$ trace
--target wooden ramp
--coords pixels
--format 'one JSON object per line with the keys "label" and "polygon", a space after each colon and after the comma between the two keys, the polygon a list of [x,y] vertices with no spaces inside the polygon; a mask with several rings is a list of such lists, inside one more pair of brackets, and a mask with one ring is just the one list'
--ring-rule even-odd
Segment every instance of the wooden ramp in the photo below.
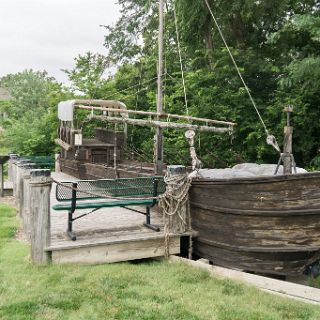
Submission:
{"label": "wooden ramp", "polygon": [[[115,207],[113,208],[103,208],[80,219],[74,222],[74,230],[77,235],[77,241],[72,241],[66,236],[67,222],[67,211],[55,211],[51,209],[51,244],[46,250],[52,252],[52,263],[58,263],[100,264],[164,256],[164,238],[162,216],[156,209],[152,209],[152,214],[151,221],[160,227],[160,232],[153,231],[143,226],[145,219],[144,215],[130,211],[123,208]],[[170,254],[180,254],[180,235],[175,235],[170,237]],[[77,179],[62,173],[52,173],[52,177],[58,181],[73,181]],[[55,183],[51,192],[51,206],[56,203],[55,194]],[[89,209],[79,211],[79,214],[88,212]]]}

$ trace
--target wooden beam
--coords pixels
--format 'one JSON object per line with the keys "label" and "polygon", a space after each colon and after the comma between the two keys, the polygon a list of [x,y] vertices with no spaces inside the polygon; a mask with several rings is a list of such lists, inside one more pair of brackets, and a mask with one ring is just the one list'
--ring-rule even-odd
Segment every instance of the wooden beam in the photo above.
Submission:
{"label": "wooden beam", "polygon": [[65,142],[58,138],[59,139],[55,139],[55,143],[57,144],[67,151],[68,151],[72,148],[71,145]]}
{"label": "wooden beam", "polygon": [[[74,246],[67,248],[51,247],[47,248],[47,252],[52,252],[52,262],[55,264],[59,264],[72,263],[92,265],[97,264],[112,263],[139,259],[159,257],[164,255],[163,235],[155,237],[150,236],[145,238],[113,241],[106,241],[102,243],[95,243],[84,245]],[[180,236],[172,236],[170,239],[170,254],[180,254]]]}
{"label": "wooden beam", "polygon": [[157,117],[161,118],[165,118],[168,120],[172,119],[176,119],[185,120],[190,122],[194,121],[203,122],[207,124],[212,124],[223,125],[232,127],[236,125],[235,123],[210,119],[196,117],[179,115],[166,113],[161,113],[148,111],[130,110],[123,110],[111,108],[98,107],[94,107],[88,106],[80,105],[76,108],[87,110],[94,110],[110,112],[115,112],[126,114],[130,114],[141,115]]}
{"label": "wooden beam", "polygon": [[164,128],[168,128],[182,130],[186,130],[184,129],[204,132],[225,133],[230,132],[230,128],[223,128],[200,125],[168,122],[152,120],[135,119],[106,116],[98,116],[94,115],[90,118],[113,123],[119,123],[136,125],[145,127]]}
{"label": "wooden beam", "polygon": [[120,109],[126,109],[126,105],[123,103],[119,101],[115,100],[106,100],[88,99],[79,99],[81,100],[76,100],[75,99],[74,104],[77,108],[78,105],[97,105],[103,107],[109,108],[113,108],[117,110]]}
{"label": "wooden beam", "polygon": [[224,268],[223,267],[213,266],[203,262],[190,260],[174,256],[170,256],[170,260],[174,262],[181,262],[200,269],[206,270],[213,276],[220,278],[227,278],[236,281],[255,286],[263,290],[273,294],[282,295],[287,298],[296,299],[308,303],[316,304],[320,304],[320,289],[318,289],[302,285],[284,281],[261,276],[247,273],[241,271]]}

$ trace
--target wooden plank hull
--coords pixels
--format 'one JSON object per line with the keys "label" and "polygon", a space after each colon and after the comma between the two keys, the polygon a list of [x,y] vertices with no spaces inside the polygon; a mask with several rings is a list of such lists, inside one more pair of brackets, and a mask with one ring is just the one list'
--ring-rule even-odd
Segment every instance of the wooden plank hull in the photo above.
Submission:
{"label": "wooden plank hull", "polygon": [[116,171],[112,166],[108,166],[103,164],[91,163],[84,162],[75,160],[71,160],[61,159],[59,163],[60,163],[60,167],[61,171],[65,173],[75,177],[79,179],[87,180],[104,179],[127,178],[135,177],[140,176],[150,176],[150,174],[142,171],[138,169],[132,168],[119,167]]}
{"label": "wooden plank hull", "polygon": [[190,195],[193,229],[199,232],[199,236],[194,242],[194,254],[207,259],[218,265],[261,273],[278,274],[285,275],[302,273],[307,266],[320,259],[320,173],[308,173],[289,176],[264,177],[245,179],[232,179],[218,180],[198,179],[193,181]]}

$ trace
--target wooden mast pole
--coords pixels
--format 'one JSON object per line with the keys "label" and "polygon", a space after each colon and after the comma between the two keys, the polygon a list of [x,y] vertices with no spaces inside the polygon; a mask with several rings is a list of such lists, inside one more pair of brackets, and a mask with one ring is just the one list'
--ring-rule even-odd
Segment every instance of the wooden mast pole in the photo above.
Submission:
{"label": "wooden mast pole", "polygon": [[[163,63],[163,45],[164,23],[164,0],[159,0],[159,24],[158,47],[158,75],[157,98],[157,113],[163,113],[163,68],[164,70]],[[162,175],[163,171],[163,139],[162,128],[158,127],[156,128],[155,142],[156,146],[155,151],[155,174]]]}
{"label": "wooden mast pole", "polygon": [[284,129],[284,142],[283,159],[284,175],[288,175],[292,174],[293,161],[292,150],[292,141],[293,127],[291,126],[290,119],[290,115],[293,111],[293,106],[289,106],[284,109],[284,110],[287,114],[287,124]]}

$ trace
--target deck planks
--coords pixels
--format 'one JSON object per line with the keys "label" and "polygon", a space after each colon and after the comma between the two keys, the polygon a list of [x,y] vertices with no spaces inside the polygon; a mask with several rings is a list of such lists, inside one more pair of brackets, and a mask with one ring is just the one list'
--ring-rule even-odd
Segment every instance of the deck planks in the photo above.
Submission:
{"label": "deck planks", "polygon": [[[162,215],[155,209],[152,210],[151,220],[153,224],[160,226],[161,232],[155,232],[143,226],[145,219],[144,215],[127,210],[123,208],[116,207],[112,208],[104,208],[74,222],[74,230],[77,235],[77,241],[72,241],[66,236],[67,222],[67,211],[55,211],[51,209],[51,244],[46,250],[52,252],[52,259],[53,263],[72,263],[93,264],[108,263],[163,256],[164,252],[164,239]],[[170,254],[176,254],[180,253],[180,236],[176,235],[171,238]],[[74,181],[78,179],[62,173],[52,173],[52,177],[58,181]],[[58,202],[55,198],[55,184],[53,184],[51,195],[51,206]],[[90,211],[90,209],[76,211],[80,214]],[[144,207],[139,208],[143,211]]]}

